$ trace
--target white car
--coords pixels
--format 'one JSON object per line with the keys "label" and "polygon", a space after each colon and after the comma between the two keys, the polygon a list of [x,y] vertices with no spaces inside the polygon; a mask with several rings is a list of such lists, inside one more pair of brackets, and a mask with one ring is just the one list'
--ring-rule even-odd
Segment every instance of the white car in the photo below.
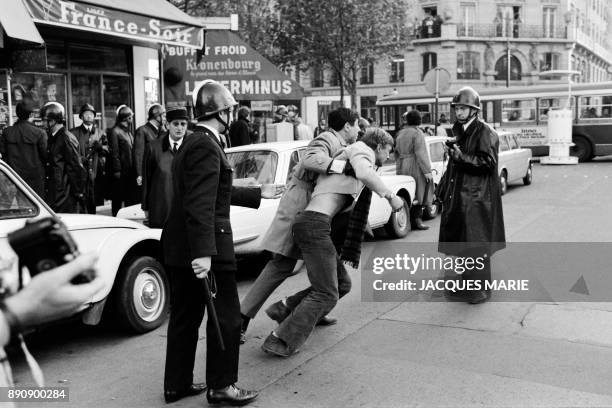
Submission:
{"label": "white car", "polygon": [[[293,141],[255,144],[226,149],[227,156],[234,169],[234,185],[263,184],[286,184],[290,178],[294,167],[299,161],[302,153],[308,145],[308,141]],[[232,206],[230,215],[236,255],[256,254],[262,252],[263,236],[269,227],[276,212],[280,199],[266,199],[261,201],[260,209]],[[405,237],[410,230],[409,211],[415,189],[415,182],[411,176],[384,175],[382,177],[387,186],[405,200],[405,208],[394,214],[386,199],[373,194],[368,223],[372,229],[384,227],[389,235],[395,238]],[[119,210],[118,216],[138,221],[145,219],[139,204]]]}
{"label": "white car", "polygon": [[[80,311],[84,322],[88,324],[98,324],[105,308],[112,308],[115,316],[122,325],[134,332],[143,333],[154,329],[161,325],[166,318],[169,306],[169,284],[164,270],[159,260],[161,230],[148,228],[140,224],[128,220],[98,215],[72,214],[55,214],[48,206],[5,162],[0,161],[0,257],[4,260],[16,260],[16,255],[8,242],[7,234],[24,226],[26,220],[34,220],[45,217],[57,216],[65,223],[78,248],[81,253],[96,251],[98,255],[97,272],[104,282],[104,287],[88,304],[84,304]],[[9,275],[14,281],[18,274],[18,262],[14,261]]]}

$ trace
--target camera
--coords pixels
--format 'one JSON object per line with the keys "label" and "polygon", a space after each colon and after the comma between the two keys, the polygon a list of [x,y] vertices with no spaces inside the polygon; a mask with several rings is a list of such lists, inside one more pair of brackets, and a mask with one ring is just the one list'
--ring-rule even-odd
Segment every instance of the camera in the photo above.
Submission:
{"label": "camera", "polygon": [[[20,276],[21,274],[21,266],[27,266],[31,277],[39,273],[52,269],[69,261],[79,255],[78,247],[63,222],[55,217],[48,217],[35,221],[27,222],[23,228],[8,234],[8,242],[18,256],[20,264]],[[71,283],[75,284],[86,283],[94,279],[96,273],[92,270],[84,272],[72,279]]]}
{"label": "camera", "polygon": [[455,138],[451,138],[445,141],[445,145],[446,145],[448,149],[454,149],[457,144],[457,143]]}

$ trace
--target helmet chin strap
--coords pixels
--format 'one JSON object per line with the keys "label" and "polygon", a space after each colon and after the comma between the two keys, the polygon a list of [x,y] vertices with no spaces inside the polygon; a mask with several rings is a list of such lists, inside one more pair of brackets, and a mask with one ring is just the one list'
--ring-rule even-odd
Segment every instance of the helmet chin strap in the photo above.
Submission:
{"label": "helmet chin strap", "polygon": [[478,112],[478,110],[470,107],[470,114],[467,118],[462,120],[462,119],[457,118],[457,122],[458,122],[461,124],[465,124],[472,120],[473,118],[477,116]]}
{"label": "helmet chin strap", "polygon": [[[228,121],[227,121],[223,119],[222,118],[221,112],[217,112],[214,117],[224,126],[224,131],[219,133],[225,134],[228,133],[229,129],[229,126]],[[229,111],[223,111],[228,113],[227,114],[229,117]]]}

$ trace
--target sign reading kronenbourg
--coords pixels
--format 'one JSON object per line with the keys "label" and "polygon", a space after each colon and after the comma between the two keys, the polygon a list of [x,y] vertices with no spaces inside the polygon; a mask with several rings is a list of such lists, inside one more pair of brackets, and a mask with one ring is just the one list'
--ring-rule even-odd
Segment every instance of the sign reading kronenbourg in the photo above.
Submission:
{"label": "sign reading kronenbourg", "polygon": [[203,80],[212,79],[221,83],[229,89],[237,100],[300,100],[303,96],[303,90],[300,85],[289,77],[247,44],[237,35],[229,31],[207,31],[205,52],[200,61],[197,61],[197,51],[192,49],[167,45],[162,46],[162,53],[164,57],[164,78],[166,103],[172,104],[183,104],[190,96],[193,89]]}

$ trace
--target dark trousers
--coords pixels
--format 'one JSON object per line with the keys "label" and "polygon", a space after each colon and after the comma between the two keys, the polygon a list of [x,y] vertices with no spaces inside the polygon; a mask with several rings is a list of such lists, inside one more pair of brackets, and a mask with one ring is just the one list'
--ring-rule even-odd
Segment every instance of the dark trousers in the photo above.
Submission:
{"label": "dark trousers", "polygon": [[[206,301],[203,280],[196,278],[191,268],[165,266],[170,278],[171,290],[171,310],[168,328],[164,386],[164,390],[183,391],[193,383],[193,373],[199,329],[204,316]],[[214,274],[217,292],[214,302],[226,350],[222,351],[219,346],[215,331],[210,319],[208,319],[206,329],[206,382],[209,388],[216,389],[223,388],[237,382],[239,358],[239,344],[241,323],[240,308],[234,271],[223,271]]]}
{"label": "dark trousers", "polygon": [[139,199],[137,197],[138,187],[136,183],[135,176],[123,176],[117,180],[113,180],[112,189],[112,215],[116,216],[118,212],[123,206],[123,205],[128,206],[139,203]]}
{"label": "dark trousers", "polygon": [[305,211],[298,214],[293,225],[293,233],[295,241],[302,253],[306,266],[311,288],[296,308],[292,311],[291,315],[284,320],[275,331],[279,338],[286,342],[291,349],[296,350],[302,346],[310,335],[317,322],[334,308],[339,298],[337,270],[337,253],[331,238],[331,218],[325,214],[309,211]]}

